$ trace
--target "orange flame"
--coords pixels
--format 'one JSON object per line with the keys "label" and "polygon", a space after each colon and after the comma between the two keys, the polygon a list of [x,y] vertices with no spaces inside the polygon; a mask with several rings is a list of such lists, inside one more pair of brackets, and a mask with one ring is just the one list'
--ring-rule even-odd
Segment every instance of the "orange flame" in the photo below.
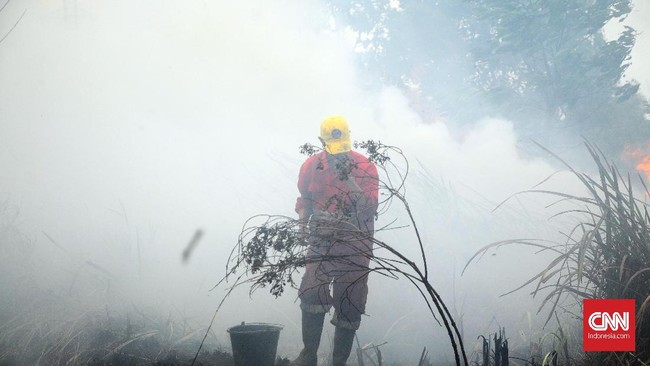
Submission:
{"label": "orange flame", "polygon": [[636,170],[642,173],[646,176],[646,178],[650,180],[650,156],[645,156],[636,166]]}
{"label": "orange flame", "polygon": [[634,147],[626,145],[623,152],[623,160],[629,162],[634,166],[637,171],[645,176],[646,180],[650,181],[650,143],[643,148]]}

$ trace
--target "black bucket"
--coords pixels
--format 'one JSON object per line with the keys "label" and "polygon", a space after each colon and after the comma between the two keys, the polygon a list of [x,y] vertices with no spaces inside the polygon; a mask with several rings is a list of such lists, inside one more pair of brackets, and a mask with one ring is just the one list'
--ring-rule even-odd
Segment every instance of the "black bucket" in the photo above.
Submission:
{"label": "black bucket", "polygon": [[243,323],[240,325],[231,327],[227,330],[230,335],[231,342],[234,361],[236,366],[271,366],[275,365],[276,354],[279,337],[282,325],[259,323],[251,323],[247,324]]}

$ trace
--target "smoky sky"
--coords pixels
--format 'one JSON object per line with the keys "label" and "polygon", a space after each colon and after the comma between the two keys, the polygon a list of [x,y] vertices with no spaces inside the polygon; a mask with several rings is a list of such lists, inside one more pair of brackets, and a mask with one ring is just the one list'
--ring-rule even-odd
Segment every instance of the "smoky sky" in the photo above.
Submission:
{"label": "smoky sky", "polygon": [[[548,215],[536,212],[520,215],[521,201],[493,212],[494,207],[514,193],[528,189],[559,169],[549,162],[520,153],[512,122],[485,116],[460,136],[451,133],[453,121],[423,125],[401,91],[392,87],[369,89],[360,82],[364,75],[355,62],[355,48],[344,28],[334,22],[321,2],[131,1],[31,1],[12,1],[0,14],[0,33],[6,32],[27,9],[21,21],[0,45],[0,198],[20,210],[19,227],[33,244],[41,287],[55,292],[68,287],[77,269],[96,274],[98,267],[115,278],[116,296],[101,298],[91,304],[137,302],[206,324],[224,291],[209,291],[224,273],[225,260],[246,218],[259,213],[294,215],[297,173],[303,158],[297,148],[305,142],[317,143],[318,125],[326,115],[341,114],[349,120],[354,140],[374,139],[403,148],[413,167],[408,195],[427,240],[431,266],[450,302],[480,329],[487,327],[491,317],[508,317],[499,294],[512,288],[522,271],[540,269],[543,263],[531,255],[532,266],[520,259],[531,253],[514,250],[504,266],[497,263],[507,252],[488,258],[462,278],[458,274],[471,254],[481,246],[518,235],[556,235],[556,227],[539,225]],[[372,279],[367,317],[360,333],[376,343],[396,334],[416,334],[423,337],[412,342],[414,358],[432,332],[444,340],[441,329],[433,331],[416,320],[427,315],[415,292],[396,281]],[[262,293],[250,297],[246,290],[234,294],[215,326],[220,333],[240,321],[268,321],[286,324],[281,344],[286,353],[297,353],[299,314],[294,292],[276,300]],[[646,37],[640,35],[630,71],[647,88],[642,60],[647,53]],[[384,234],[408,253],[416,253],[409,231]],[[548,183],[552,187],[577,187],[565,171]],[[198,230],[203,233],[185,264],[181,254]],[[645,4],[639,4],[629,21],[640,21]],[[399,219],[401,210],[388,211],[386,220]],[[441,191],[429,192],[431,181]],[[387,295],[396,301],[384,307]]]}

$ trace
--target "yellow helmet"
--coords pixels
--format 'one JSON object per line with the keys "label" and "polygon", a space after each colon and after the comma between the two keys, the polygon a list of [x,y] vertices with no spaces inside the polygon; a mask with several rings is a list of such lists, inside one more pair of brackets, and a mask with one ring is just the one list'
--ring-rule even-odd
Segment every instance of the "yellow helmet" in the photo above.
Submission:
{"label": "yellow helmet", "polygon": [[350,133],[348,122],[341,116],[335,115],[325,118],[322,122],[320,128],[320,138],[325,146],[326,151],[331,154],[337,154],[347,152],[351,150]]}

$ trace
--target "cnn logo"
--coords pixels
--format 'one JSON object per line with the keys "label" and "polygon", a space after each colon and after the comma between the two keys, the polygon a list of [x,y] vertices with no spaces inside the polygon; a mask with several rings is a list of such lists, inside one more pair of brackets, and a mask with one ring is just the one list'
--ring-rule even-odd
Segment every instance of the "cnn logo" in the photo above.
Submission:
{"label": "cnn logo", "polygon": [[589,327],[595,331],[604,331],[609,330],[614,331],[618,331],[620,327],[624,331],[628,331],[630,323],[629,324],[630,313],[628,312],[618,313],[620,312],[615,312],[611,314],[607,312],[594,312],[589,316],[588,321]]}
{"label": "cnn logo", "polygon": [[631,299],[609,299],[605,300],[585,299],[583,303],[583,351],[635,351],[635,300]]}

